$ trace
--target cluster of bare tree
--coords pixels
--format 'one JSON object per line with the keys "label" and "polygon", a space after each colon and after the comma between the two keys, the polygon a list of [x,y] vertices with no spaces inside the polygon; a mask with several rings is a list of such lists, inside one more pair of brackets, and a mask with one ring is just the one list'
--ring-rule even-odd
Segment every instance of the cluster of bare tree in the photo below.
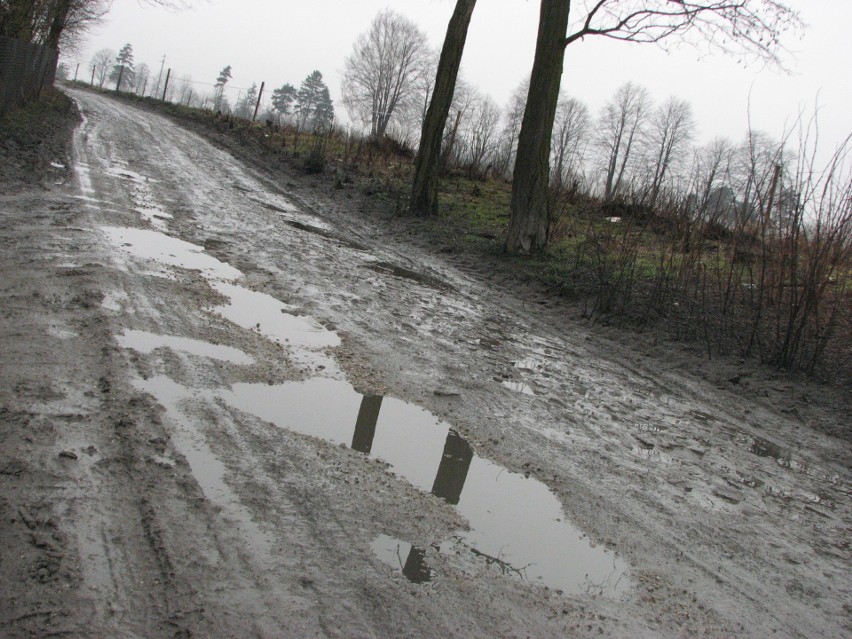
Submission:
{"label": "cluster of bare tree", "polygon": [[393,119],[404,121],[411,112],[422,112],[423,92],[429,93],[428,80],[434,77],[434,71],[430,67],[431,55],[426,36],[412,21],[386,8],[375,17],[369,30],[357,38],[351,54],[345,60],[342,89],[343,101],[352,120],[364,126],[373,138],[380,138],[386,134]]}
{"label": "cluster of bare tree", "polygon": [[[682,41],[779,64],[780,39],[786,30],[800,27],[798,16],[777,0],[542,0],[535,56],[530,79],[518,92],[503,115],[493,101],[459,78],[461,57],[476,0],[457,0],[440,55],[430,50],[424,35],[414,23],[388,9],[378,14],[367,32],[359,36],[345,64],[342,97],[352,119],[376,138],[390,133],[405,143],[414,139],[419,145],[410,209],[418,215],[434,215],[437,210],[437,179],[451,161],[480,176],[492,170],[513,177],[513,191],[510,227],[506,247],[509,252],[525,253],[545,247],[549,235],[548,190],[551,184],[577,189],[583,182],[601,182],[605,199],[643,189],[643,199],[653,205],[672,182],[686,155],[695,126],[689,105],[674,97],[655,109],[644,90],[627,83],[599,117],[595,133],[588,135],[589,113],[581,103],[566,97],[560,89],[564,53],[567,46],[592,35],[633,42]],[[589,180],[584,158],[589,147],[597,151],[596,179]],[[638,166],[651,167],[643,173]]]}
{"label": "cluster of bare tree", "polygon": [[0,35],[14,38],[19,40],[41,44],[57,49],[62,45],[69,46],[88,28],[99,21],[108,11],[110,3],[106,0],[0,0]]}
{"label": "cluster of bare tree", "polygon": [[[99,23],[110,9],[111,0],[0,0],[0,35],[48,46],[55,49],[73,47],[81,36],[90,28]],[[189,0],[139,0],[145,3],[173,8],[182,8],[190,5]]]}
{"label": "cluster of bare tree", "polygon": [[[741,144],[719,139],[702,149],[692,147],[696,126],[689,103],[673,96],[656,106],[644,88],[628,81],[617,90],[595,119],[582,101],[559,92],[549,144],[549,183],[551,190],[578,192],[608,201],[621,200],[653,207],[662,199],[691,197],[702,213],[732,223],[735,218],[754,215],[755,205],[751,196],[754,163],[748,161],[749,150],[760,146],[762,158],[781,157],[781,144],[756,134]],[[358,38],[346,63],[343,87],[344,102],[354,122],[361,123],[365,132],[374,137],[391,136],[404,144],[415,142],[434,88],[427,80],[437,74],[434,52],[429,50],[423,33],[411,21],[387,9],[377,15],[368,32]],[[521,83],[504,108],[462,78],[457,77],[438,154],[438,171],[459,170],[476,179],[489,174],[511,179],[516,168],[518,140],[530,90],[529,80]],[[768,160],[769,169],[781,160]]]}
{"label": "cluster of bare tree", "polygon": [[[512,205],[506,250],[512,253],[526,253],[543,248],[548,240],[548,197],[551,145],[558,104],[565,47],[586,37],[597,36],[636,42],[663,42],[675,37],[725,51],[777,62],[781,36],[786,30],[801,25],[797,15],[781,3],[774,0],[582,0],[573,3],[565,0],[541,0],[539,27],[528,92],[514,155]],[[458,0],[448,27],[431,101],[441,108],[429,109],[423,125],[420,144],[422,158],[418,157],[411,201],[412,212],[423,215],[434,214],[436,210],[437,184],[441,155],[433,152],[443,138],[467,31],[476,0]],[[656,181],[661,186],[669,159],[664,147]],[[618,170],[620,156],[616,153],[613,173]],[[571,22],[571,9],[581,9]]]}
{"label": "cluster of bare tree", "polygon": [[[459,61],[475,0],[458,0],[437,65],[415,25],[388,10],[378,15],[369,32],[359,37],[347,62],[343,96],[352,117],[371,136],[391,135],[406,143],[420,118],[422,127],[410,208],[426,216],[437,212],[437,179],[443,170],[462,170],[475,179],[491,174],[513,180],[512,207],[506,249],[517,254],[544,248],[552,228],[548,207],[566,198],[600,202],[614,216],[604,225],[594,205],[587,221],[576,215],[571,224],[588,224],[567,236],[585,238],[575,244],[571,286],[588,296],[598,312],[666,316],[683,335],[706,340],[708,349],[737,350],[786,367],[812,370],[823,364],[830,340],[843,316],[843,294],[852,225],[847,142],[824,172],[814,166],[808,138],[792,144],[787,134],[780,141],[751,130],[740,144],[721,138],[697,148],[693,143],[696,127],[690,104],[675,96],[655,105],[647,90],[629,81],[620,87],[594,118],[583,102],[559,89],[564,47],[586,36],[597,35],[641,42],[656,42],[677,35],[721,46],[717,38],[730,37],[727,48],[777,63],[778,39],[786,27],[798,27],[798,18],[780,3],[760,0],[705,2],[639,0],[574,2],[542,0],[541,27],[531,80],[523,81],[503,109],[459,76]],[[586,13],[568,36],[568,6],[581,5]],[[618,210],[632,217],[629,224],[619,224]]]}
{"label": "cluster of bare tree", "polygon": [[[573,243],[571,287],[591,302],[590,312],[641,318],[662,317],[678,336],[704,342],[708,351],[754,354],[775,365],[817,373],[827,378],[848,379],[850,365],[849,266],[852,255],[852,181],[849,177],[852,136],[846,138],[825,166],[816,166],[817,132],[815,116],[809,121],[802,116],[780,141],[752,132],[738,146],[720,138],[695,151],[681,179],[687,184],[681,193],[660,193],[654,207],[630,201],[609,208],[625,212],[629,223],[606,223],[595,210],[564,218],[567,233],[584,239]],[[649,168],[647,186],[653,188],[655,171]]]}

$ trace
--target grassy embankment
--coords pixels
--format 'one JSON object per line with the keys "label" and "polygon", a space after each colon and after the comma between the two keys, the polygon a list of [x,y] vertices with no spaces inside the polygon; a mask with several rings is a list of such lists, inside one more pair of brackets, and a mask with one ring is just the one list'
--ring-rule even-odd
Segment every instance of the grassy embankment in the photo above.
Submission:
{"label": "grassy embankment", "polygon": [[10,190],[18,186],[38,183],[52,162],[66,162],[73,125],[79,121],[79,114],[74,104],[64,93],[51,89],[44,89],[39,97],[24,108],[15,109],[0,117],[0,183],[5,183]]}

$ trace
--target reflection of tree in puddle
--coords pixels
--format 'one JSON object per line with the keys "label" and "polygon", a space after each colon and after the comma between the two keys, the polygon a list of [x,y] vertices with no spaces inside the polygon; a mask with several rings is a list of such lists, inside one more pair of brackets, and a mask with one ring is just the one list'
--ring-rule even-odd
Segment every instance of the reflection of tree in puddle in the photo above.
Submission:
{"label": "reflection of tree in puddle", "polygon": [[[613,584],[626,566],[607,550],[593,547],[565,518],[559,499],[542,483],[477,456],[471,446],[459,433],[427,411],[393,398],[359,394],[346,382],[317,377],[309,381],[279,385],[239,384],[219,394],[228,404],[292,431],[347,445],[364,454],[386,461],[398,476],[415,487],[441,498],[469,522],[469,528],[434,548],[442,555],[466,555],[497,570],[554,588],[574,592],[584,592],[591,581]],[[431,573],[427,564],[431,549],[380,536],[371,544],[378,557],[416,582]],[[626,579],[612,593],[626,589]]]}
{"label": "reflection of tree in puddle", "polygon": [[[452,505],[457,505],[464,485],[473,455],[473,451],[469,444],[455,431],[450,429],[448,433],[440,463],[431,492]],[[412,582],[419,583],[431,580],[432,572],[426,563],[425,556],[425,551],[413,545],[401,572]],[[479,554],[475,549],[471,549],[474,553]]]}
{"label": "reflection of tree in puddle", "polygon": [[371,544],[374,553],[383,561],[401,572],[409,581],[419,584],[427,583],[432,580],[434,573],[426,562],[426,554],[424,550],[384,535],[380,535]]}
{"label": "reflection of tree in puddle", "polygon": [[368,455],[371,451],[383,398],[382,396],[364,395],[361,403],[351,446],[352,449]]}
{"label": "reflection of tree in puddle", "polygon": [[448,433],[442,457],[431,492],[452,505],[458,505],[473,455],[473,451],[469,444],[455,431],[450,429]]}
{"label": "reflection of tree in puddle", "polygon": [[[473,455],[473,451],[469,444],[455,431],[450,429],[448,433],[441,459],[431,492],[452,505],[457,505],[462,491]],[[372,447],[383,397],[365,395],[362,400],[353,437],[352,448],[368,455]],[[399,556],[402,573],[413,583],[423,583],[431,581],[433,573],[426,561],[425,550],[412,545],[404,564]],[[397,553],[401,550],[398,544]]]}
{"label": "reflection of tree in puddle", "polygon": [[514,567],[506,561],[499,558],[491,556],[474,548],[470,548],[470,551],[475,555],[484,559],[488,566],[495,566],[500,570],[502,574],[510,575],[514,575],[523,579],[527,579],[526,572],[525,572],[529,565],[518,568]]}
{"label": "reflection of tree in puddle", "polygon": [[411,581],[415,583],[425,583],[431,581],[433,574],[425,559],[425,551],[412,545],[405,563],[402,568],[402,573]]}

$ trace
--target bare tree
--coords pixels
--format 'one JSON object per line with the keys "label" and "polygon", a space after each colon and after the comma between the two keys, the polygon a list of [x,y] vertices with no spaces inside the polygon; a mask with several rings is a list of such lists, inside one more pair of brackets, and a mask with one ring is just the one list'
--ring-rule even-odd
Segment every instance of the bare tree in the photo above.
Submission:
{"label": "bare tree", "polygon": [[419,143],[425,118],[433,95],[439,59],[439,50],[430,50],[424,61],[423,70],[414,81],[413,94],[411,99],[397,109],[393,119],[389,124],[386,133],[402,143],[416,148]]}
{"label": "bare tree", "polygon": [[740,54],[746,59],[759,59],[780,65],[780,39],[788,29],[799,29],[802,23],[796,13],[777,0],[579,0],[583,8],[569,35],[568,30],[568,13],[571,3],[564,0],[542,0],[538,35],[526,111],[519,136],[518,151],[514,174],[511,217],[505,249],[511,253],[526,253],[543,248],[547,241],[548,215],[546,194],[549,150],[565,47],[588,36],[602,36],[612,39],[636,42],[661,43],[674,37],[694,44],[703,43],[708,49]]}
{"label": "bare tree", "polygon": [[446,123],[453,101],[456,83],[471,17],[477,0],[457,0],[454,11],[449,22],[438,65],[433,93],[423,123],[420,140],[420,145],[416,160],[410,208],[412,212],[419,215],[437,215],[437,196],[438,179],[441,159],[441,147]]}
{"label": "bare tree", "polygon": [[552,147],[553,174],[552,182],[557,189],[563,188],[568,178],[575,179],[581,174],[586,149],[590,118],[587,105],[574,98],[570,98],[562,94],[558,103],[553,134]]}
{"label": "bare tree", "polygon": [[[111,0],[1,0],[0,5],[0,34],[17,39],[46,45],[55,49],[67,49],[73,47],[81,36],[90,28],[99,23],[111,7]],[[147,4],[178,8],[190,7],[190,2],[182,0],[144,0]]]}
{"label": "bare tree", "polygon": [[598,124],[597,133],[597,143],[604,161],[604,198],[609,201],[618,193],[622,185],[629,162],[635,154],[642,128],[648,118],[651,102],[648,91],[644,88],[628,82],[617,89],[616,94],[603,108]]}
{"label": "bare tree", "polygon": [[176,87],[176,97],[178,102],[187,106],[189,106],[192,96],[193,91],[192,86],[192,76],[184,74],[186,75],[181,75],[175,83]]}
{"label": "bare tree", "polygon": [[529,80],[525,79],[517,86],[504,110],[504,124],[500,138],[496,169],[503,176],[510,177],[515,162],[517,146],[517,141],[525,108],[527,95],[529,91]]}
{"label": "bare tree", "polygon": [[650,148],[653,152],[653,176],[650,187],[649,202],[650,206],[654,206],[657,202],[662,187],[672,169],[673,165],[682,159],[694,134],[695,128],[695,123],[691,107],[687,101],[675,97],[671,97],[657,109],[652,118],[651,134],[649,140]]}
{"label": "bare tree", "polygon": [[547,244],[549,228],[548,207],[549,166],[550,146],[559,93],[564,58],[565,36],[568,24],[570,3],[563,0],[542,0],[536,46],[527,99],[518,139],[511,199],[511,214],[505,247],[507,252],[524,254],[544,248]]}
{"label": "bare tree", "polygon": [[387,9],[376,15],[369,30],[357,37],[352,53],[345,59],[342,89],[343,101],[351,117],[369,126],[371,135],[375,137],[383,137],[396,110],[414,98],[417,78],[424,72],[429,51],[425,34],[410,19]]}
{"label": "bare tree", "polygon": [[476,93],[473,100],[461,132],[462,148],[459,154],[462,162],[467,168],[468,173],[471,178],[484,178],[492,164],[497,148],[500,118],[500,109],[494,100],[489,96]]}
{"label": "bare tree", "polygon": [[445,131],[439,161],[439,173],[445,173],[453,159],[457,157],[457,147],[464,123],[473,107],[477,94],[477,90],[462,78],[458,78],[456,84],[451,107],[451,111],[454,115],[450,125]]}
{"label": "bare tree", "polygon": [[725,138],[716,138],[707,145],[696,150],[694,162],[694,182],[697,192],[697,213],[700,218],[710,222],[718,222],[722,219],[727,219],[734,213],[735,203],[731,186],[731,168],[735,149],[731,141]]}
{"label": "bare tree", "polygon": [[150,67],[145,63],[141,63],[136,66],[133,81],[133,90],[138,95],[142,95],[146,89],[150,78]]}
{"label": "bare tree", "polygon": [[115,51],[107,47],[96,52],[91,59],[90,66],[94,72],[94,80],[98,83],[99,89],[103,87],[111,72],[113,62],[117,55]]}
{"label": "bare tree", "polygon": [[776,196],[777,176],[784,170],[787,142],[786,138],[779,141],[764,133],[749,128],[748,136],[736,151],[733,172],[738,205],[737,216],[737,224],[741,226],[757,221],[761,214],[771,209],[770,200]]}
{"label": "bare tree", "polygon": [[68,49],[91,26],[98,23],[108,10],[110,3],[106,0],[6,0],[0,3],[0,34],[17,39],[45,45],[55,49],[62,47]]}

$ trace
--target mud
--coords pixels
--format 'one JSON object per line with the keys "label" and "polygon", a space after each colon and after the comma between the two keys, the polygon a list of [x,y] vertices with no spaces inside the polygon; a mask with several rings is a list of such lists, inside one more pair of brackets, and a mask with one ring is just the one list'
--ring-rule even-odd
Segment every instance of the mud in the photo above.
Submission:
{"label": "mud", "polygon": [[11,189],[0,198],[3,366],[0,372],[2,523],[0,634],[7,636],[406,636],[415,637],[712,636],[843,637],[851,635],[849,400],[835,391],[729,361],[707,361],[682,346],[590,327],[576,319],[580,311],[467,256],[438,253],[416,227],[348,189],[318,189],[318,178],[258,171],[170,121],[97,95],[71,91],[84,116],[69,157],[55,157],[49,184]]}

